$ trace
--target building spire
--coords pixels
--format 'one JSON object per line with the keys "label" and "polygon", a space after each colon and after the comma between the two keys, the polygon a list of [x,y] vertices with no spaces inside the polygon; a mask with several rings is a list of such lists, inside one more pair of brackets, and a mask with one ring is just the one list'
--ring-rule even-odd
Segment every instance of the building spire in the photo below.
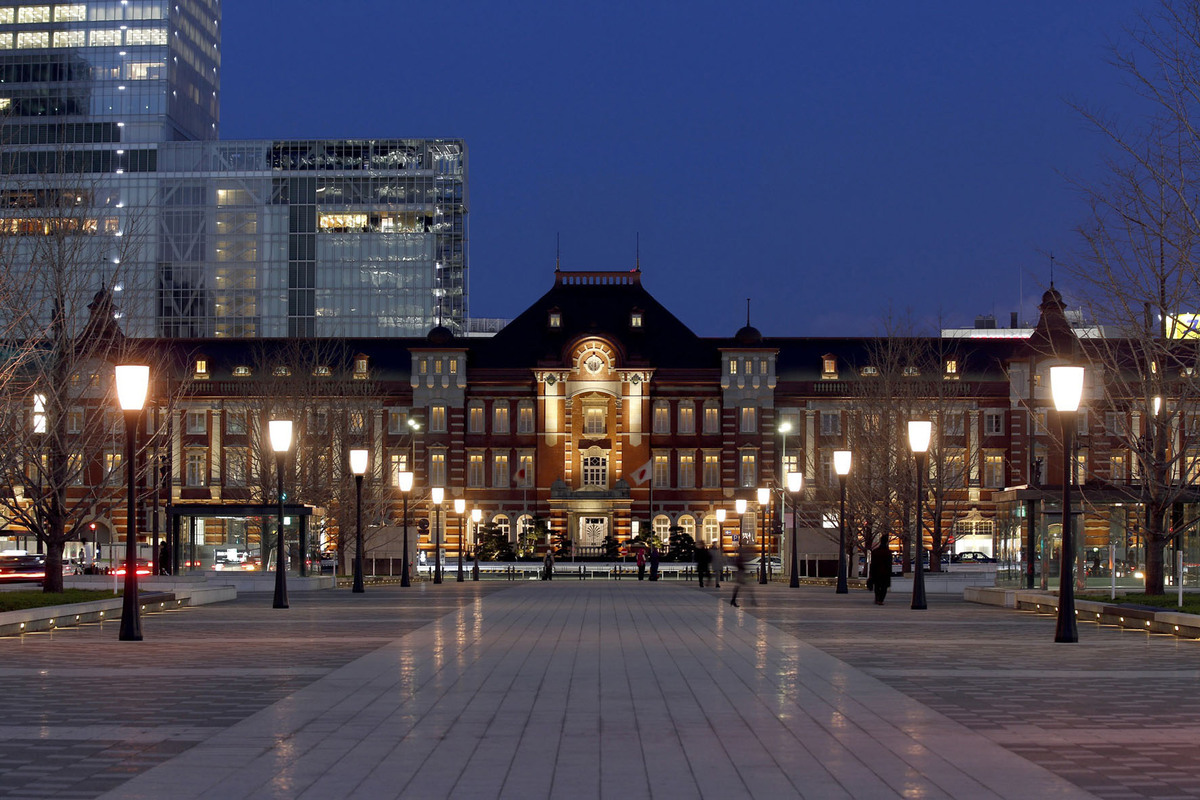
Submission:
{"label": "building spire", "polygon": [[640,272],[640,231],[635,234],[635,265],[634,272]]}
{"label": "building spire", "polygon": [[1055,258],[1053,253],[1051,251],[1050,256],[1050,288],[1054,288],[1054,274]]}
{"label": "building spire", "polygon": [[750,328],[751,322],[750,307],[751,299],[747,297],[746,302],[747,315],[746,322],[746,326]]}
{"label": "building spire", "polygon": [[560,233],[556,233],[556,250],[555,271],[557,274],[560,270]]}

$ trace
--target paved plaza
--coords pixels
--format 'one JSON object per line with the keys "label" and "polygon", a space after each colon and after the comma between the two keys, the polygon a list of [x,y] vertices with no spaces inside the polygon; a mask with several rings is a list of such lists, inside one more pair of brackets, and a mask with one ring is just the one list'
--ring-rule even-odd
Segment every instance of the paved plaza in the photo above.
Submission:
{"label": "paved plaza", "polygon": [[1054,619],[931,595],[928,611],[913,612],[902,595],[877,608],[865,591],[838,596],[827,587],[755,587],[756,605],[729,606],[727,586],[718,593],[672,582],[560,581],[368,587],[364,596],[345,589],[292,595],[290,610],[273,610],[268,595],[145,617],[142,643],[118,642],[116,622],[1,639],[0,798],[605,798],[678,797],[1149,798],[1200,797],[1200,643],[1082,624],[1078,645],[1053,645]]}

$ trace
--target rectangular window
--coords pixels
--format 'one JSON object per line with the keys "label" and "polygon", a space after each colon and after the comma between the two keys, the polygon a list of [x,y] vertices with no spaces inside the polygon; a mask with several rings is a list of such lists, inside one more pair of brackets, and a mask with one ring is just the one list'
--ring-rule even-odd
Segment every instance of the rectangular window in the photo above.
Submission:
{"label": "rectangular window", "polygon": [[467,485],[471,488],[482,488],[484,485],[484,457],[482,453],[468,453]]}
{"label": "rectangular window", "polygon": [[244,487],[247,483],[247,471],[248,455],[246,450],[239,448],[230,448],[225,450],[226,465],[225,484],[230,487]]}
{"label": "rectangular window", "polygon": [[118,30],[91,30],[89,33],[89,46],[96,47],[119,46],[122,44],[122,32]]}
{"label": "rectangular window", "polygon": [[246,410],[227,410],[225,415],[226,433],[232,435],[244,435],[247,430]]}
{"label": "rectangular window", "polygon": [[837,436],[841,434],[841,413],[838,411],[820,411],[820,419],[821,435],[826,436]]}
{"label": "rectangular window", "polygon": [[328,429],[328,411],[325,409],[319,409],[312,413],[312,429],[315,433],[323,435],[327,433]]}
{"label": "rectangular window", "polygon": [[712,454],[706,453],[703,457],[703,480],[704,488],[719,488],[721,483],[720,466],[720,458],[718,454]]}
{"label": "rectangular window", "polygon": [[604,435],[606,431],[606,408],[597,406],[589,406],[584,408],[584,431],[585,435],[594,436]]}
{"label": "rectangular window", "polygon": [[677,484],[679,488],[690,489],[695,487],[695,456],[689,453],[685,454],[681,453],[678,457],[678,467]]}
{"label": "rectangular window", "polygon": [[658,434],[668,434],[670,431],[669,417],[670,411],[669,406],[665,403],[656,403],[653,410],[653,433]]}
{"label": "rectangular window", "polygon": [[1127,478],[1127,461],[1126,457],[1123,453],[1110,455],[1110,481],[1115,484],[1121,484],[1126,482]]}
{"label": "rectangular window", "polygon": [[1077,435],[1082,436],[1087,436],[1090,432],[1090,420],[1087,408],[1080,407],[1076,414]]}
{"label": "rectangular window", "polygon": [[1107,411],[1105,414],[1105,423],[1106,431],[1110,436],[1123,437],[1127,436],[1127,427],[1125,413],[1118,411]]}
{"label": "rectangular window", "polygon": [[78,434],[83,432],[83,425],[84,413],[82,407],[73,407],[68,411],[67,418],[67,432],[70,434]]}
{"label": "rectangular window", "polygon": [[81,30],[76,30],[72,31],[54,31],[52,39],[52,46],[56,48],[73,48],[84,47],[86,43],[86,32]]}
{"label": "rectangular window", "polygon": [[683,434],[695,434],[695,407],[689,403],[680,403],[678,410],[678,433]]}
{"label": "rectangular window", "polygon": [[388,433],[392,435],[398,435],[406,432],[407,422],[407,415],[402,411],[395,409],[389,409],[387,413],[388,425]]}
{"label": "rectangular window", "polygon": [[509,433],[509,405],[505,402],[497,402],[493,408],[493,434],[504,435]]}
{"label": "rectangular window", "polygon": [[430,454],[429,475],[429,480],[430,486],[435,486],[444,487],[446,484],[446,454],[443,452],[435,452]]}
{"label": "rectangular window", "polygon": [[750,452],[746,452],[741,454],[740,463],[740,486],[745,488],[756,487],[757,483],[756,454]]}
{"label": "rectangular window", "polygon": [[39,5],[37,6],[24,6],[18,8],[18,16],[17,20],[19,24],[27,24],[44,23],[49,22],[51,18],[49,5]]}
{"label": "rectangular window", "polygon": [[121,478],[120,472],[122,460],[122,453],[113,451],[104,453],[104,473],[106,479],[113,478]]}
{"label": "rectangular window", "polygon": [[1075,461],[1075,473],[1073,479],[1074,485],[1083,485],[1087,479],[1087,450],[1081,450],[1076,454]]}
{"label": "rectangular window", "polygon": [[48,48],[50,45],[50,36],[49,32],[25,32],[17,34],[17,49],[35,49]]}
{"label": "rectangular window", "polygon": [[828,449],[823,449],[820,453],[819,473],[822,484],[827,487],[837,487],[839,479],[834,468],[833,455],[834,450]]}
{"label": "rectangular window", "polygon": [[965,431],[964,422],[964,413],[960,411],[952,411],[946,413],[944,420],[943,431],[946,436],[960,437],[964,435]]}
{"label": "rectangular window", "polygon": [[206,485],[207,471],[207,450],[189,449],[185,455],[185,485],[191,487],[201,487]]}
{"label": "rectangular window", "polygon": [[72,4],[61,4],[54,7],[54,22],[80,22],[86,20],[86,4],[82,3],[76,3]]}
{"label": "rectangular window", "polygon": [[512,478],[509,466],[509,456],[506,454],[493,454],[492,467],[492,486],[498,488],[506,488],[510,486]]}
{"label": "rectangular window", "polygon": [[207,412],[202,410],[189,410],[186,414],[186,430],[188,434],[204,434],[207,430]]}
{"label": "rectangular window", "polygon": [[798,455],[794,452],[785,455],[782,460],[783,475],[783,479],[786,483],[786,476],[789,474],[799,472],[798,459]]}
{"label": "rectangular window", "polygon": [[357,435],[363,435],[366,431],[366,416],[364,411],[360,410],[352,410],[348,412],[348,430],[350,434]]}
{"label": "rectangular window", "polygon": [[389,483],[394,487],[399,487],[400,483],[400,473],[408,471],[408,450],[400,452],[395,452],[389,453],[388,474]]}
{"label": "rectangular window", "polygon": [[668,455],[653,455],[653,486],[656,488],[667,488],[670,484],[670,460]]}
{"label": "rectangular window", "polygon": [[520,455],[518,458],[518,466],[515,479],[516,485],[521,488],[528,488],[533,486],[534,474],[534,459],[532,455]]}
{"label": "rectangular window", "polygon": [[943,467],[943,485],[947,488],[962,488],[965,484],[965,455],[962,450],[956,449],[947,453]]}
{"label": "rectangular window", "polygon": [[731,358],[729,362],[729,375],[738,375],[738,360],[735,358]]}
{"label": "rectangular window", "polygon": [[431,406],[429,420],[429,431],[435,433],[443,433],[447,432],[447,410],[445,405],[438,404]]}
{"label": "rectangular window", "polygon": [[86,472],[84,459],[81,453],[76,452],[68,455],[67,461],[68,479],[69,486],[81,486],[85,485]]}
{"label": "rectangular window", "polygon": [[484,410],[482,406],[475,405],[468,408],[468,432],[474,434],[480,434],[484,433]]}
{"label": "rectangular window", "polygon": [[586,486],[601,487],[607,487],[607,458],[603,456],[585,456],[581,459],[582,475],[582,485]]}
{"label": "rectangular window", "polygon": [[757,408],[752,406],[745,406],[740,409],[740,424],[739,428],[742,433],[752,433],[757,432]]}
{"label": "rectangular window", "polygon": [[983,480],[985,488],[1003,488],[1005,484],[1004,467],[1004,460],[1002,454],[995,454],[989,453],[984,455],[984,469]]}
{"label": "rectangular window", "polygon": [[1004,434],[1004,411],[998,410],[986,410],[984,413],[984,435],[989,436],[996,436]]}
{"label": "rectangular window", "polygon": [[715,405],[706,405],[703,410],[704,415],[703,424],[703,432],[706,434],[720,434],[720,409]]}
{"label": "rectangular window", "polygon": [[534,410],[532,406],[528,405],[521,405],[518,410],[518,433],[525,434],[531,434],[535,432],[534,423]]}

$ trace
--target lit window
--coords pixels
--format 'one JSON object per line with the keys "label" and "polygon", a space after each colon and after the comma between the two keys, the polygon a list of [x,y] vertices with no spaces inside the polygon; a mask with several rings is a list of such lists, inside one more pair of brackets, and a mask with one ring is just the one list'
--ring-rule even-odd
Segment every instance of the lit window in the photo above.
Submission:
{"label": "lit window", "polygon": [[277,377],[286,377],[291,375],[291,371],[290,368],[284,365],[279,365],[274,368],[272,374]]}
{"label": "lit window", "polygon": [[736,358],[731,358],[729,362],[729,375],[738,375],[738,362]]}
{"label": "lit window", "polygon": [[604,435],[606,431],[606,408],[599,406],[589,406],[584,408],[584,431],[585,435],[594,436]]}
{"label": "lit window", "polygon": [[446,405],[432,405],[430,409],[429,428],[430,431],[436,433],[443,433],[447,432],[447,412]]}
{"label": "lit window", "polygon": [[236,377],[249,377],[252,373],[250,366],[235,366],[232,374]]}
{"label": "lit window", "polygon": [[[9,50],[13,49],[14,43],[14,38],[12,33],[2,33],[0,36],[0,50]],[[11,103],[10,99],[5,106],[6,109]]]}
{"label": "lit window", "polygon": [[207,471],[207,450],[187,450],[185,458],[185,484],[190,487],[201,487],[206,485]]}
{"label": "lit window", "polygon": [[313,368],[313,375],[317,377],[330,377],[332,373],[330,366],[319,365]]}
{"label": "lit window", "polygon": [[835,356],[827,355],[822,358],[822,377],[824,378],[837,377],[837,360]]}
{"label": "lit window", "polygon": [[956,359],[947,359],[945,363],[945,375],[948,377],[957,377],[958,373],[958,365]]}
{"label": "lit window", "polygon": [[756,454],[752,452],[745,452],[741,454],[740,465],[740,486],[745,487],[756,487],[757,483]]}
{"label": "lit window", "polygon": [[248,455],[246,449],[236,448],[229,448],[224,451],[225,459],[225,485],[232,487],[244,487],[247,483],[247,471]]}
{"label": "lit window", "polygon": [[670,484],[670,460],[668,455],[653,455],[653,486],[656,488],[667,488]]}
{"label": "lit window", "polygon": [[0,8],[0,24],[8,25],[14,23],[15,19],[15,10],[11,7]]}
{"label": "lit window", "polygon": [[492,468],[492,486],[499,488],[507,488],[510,484],[512,477],[509,471],[509,456],[506,454],[494,454]]}
{"label": "lit window", "polygon": [[984,455],[984,472],[983,479],[985,488],[1003,488],[1005,484],[1004,473],[1004,464],[1003,455],[998,453],[994,454],[990,453]]}
{"label": "lit window", "polygon": [[534,433],[534,410],[531,405],[523,404],[518,408],[518,432],[523,434]]}
{"label": "lit window", "polygon": [[368,228],[368,215],[364,213],[356,213],[354,214],[320,214],[318,218],[318,229],[323,232],[365,232]]}
{"label": "lit window", "polygon": [[473,405],[468,410],[468,432],[474,434],[482,434],[484,431],[484,410],[482,406],[478,405]]}
{"label": "lit window", "polygon": [[[73,4],[61,4],[54,7],[54,22],[86,21],[86,4],[80,3]],[[0,18],[0,23],[11,21],[11,9],[7,9],[10,13],[10,17],[7,21]]]}
{"label": "lit window", "polygon": [[534,460],[532,455],[520,455],[518,459],[518,468],[515,477],[515,482],[518,487],[527,488],[533,486],[534,472]]}
{"label": "lit window", "polygon": [[678,465],[677,484],[679,488],[691,489],[695,487],[695,456],[689,453],[685,454],[680,453],[678,457]]}
{"label": "lit window", "polygon": [[705,434],[716,434],[720,433],[720,411],[718,406],[714,404],[706,404],[703,410],[704,415],[703,424],[703,430]]}
{"label": "lit window", "polygon": [[351,410],[348,414],[348,429],[351,434],[360,435],[366,433],[366,414],[361,410]]}
{"label": "lit window", "polygon": [[91,30],[89,33],[88,44],[93,47],[108,46],[120,46],[122,42],[121,30]]}
{"label": "lit window", "polygon": [[660,434],[666,434],[670,433],[670,424],[669,420],[670,410],[668,404],[662,400],[655,403],[653,410],[653,433]]}
{"label": "lit window", "polygon": [[434,452],[430,454],[429,480],[431,486],[445,486],[446,480],[446,454],[443,452]]}
{"label": "lit window", "polygon": [[188,434],[202,434],[206,433],[207,427],[207,412],[202,410],[188,410],[186,416],[186,429]]}
{"label": "lit window", "polygon": [[448,364],[449,374],[453,375],[457,374],[457,359],[454,358],[450,359]]}
{"label": "lit window", "polygon": [[704,488],[720,488],[720,458],[718,454],[712,453],[705,453],[703,457],[703,482]]}
{"label": "lit window", "polygon": [[400,473],[408,471],[408,450],[400,452],[393,452],[389,454],[389,483],[394,487],[399,487],[400,483]]}
{"label": "lit window", "polygon": [[562,320],[560,312],[553,311],[549,313],[548,322],[550,328],[560,328]]}
{"label": "lit window", "polygon": [[428,370],[428,360],[425,358],[421,358],[418,363],[419,369],[418,368],[419,374],[423,375],[427,374]]}
{"label": "lit window", "polygon": [[46,5],[44,6],[29,6],[19,7],[17,20],[18,24],[26,24],[45,23],[50,21],[50,6]]}
{"label": "lit window", "polygon": [[582,486],[607,487],[607,457],[601,456],[584,456],[581,461],[582,471]]}
{"label": "lit window", "polygon": [[436,359],[434,362],[434,374],[440,375],[443,371],[443,359]]}
{"label": "lit window", "polygon": [[744,433],[752,433],[757,431],[757,408],[752,406],[745,406],[740,409],[740,431]]}
{"label": "lit window", "polygon": [[17,49],[31,49],[48,48],[50,45],[50,36],[49,32],[28,32],[26,33],[17,33]]}
{"label": "lit window", "polygon": [[695,433],[695,407],[689,403],[681,403],[678,410],[678,433],[683,434],[691,434]]}
{"label": "lit window", "polygon": [[498,402],[494,405],[493,412],[493,434],[509,434],[509,407],[507,403],[503,402]]}
{"label": "lit window", "polygon": [[86,43],[86,36],[85,31],[79,30],[74,31],[57,31],[53,33],[52,46],[56,48],[64,48],[83,47]]}
{"label": "lit window", "polygon": [[642,328],[643,317],[642,312],[636,311],[631,313],[630,322],[631,328]]}
{"label": "lit window", "polygon": [[768,375],[768,362],[765,358],[759,361],[759,371],[760,375]]}
{"label": "lit window", "polygon": [[468,453],[467,476],[467,485],[471,488],[482,488],[484,484],[484,457],[482,453]]}

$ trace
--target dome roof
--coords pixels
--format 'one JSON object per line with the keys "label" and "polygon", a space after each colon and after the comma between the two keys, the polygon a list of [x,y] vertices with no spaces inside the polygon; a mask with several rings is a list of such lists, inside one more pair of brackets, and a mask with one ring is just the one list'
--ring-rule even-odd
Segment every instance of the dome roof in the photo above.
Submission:
{"label": "dome roof", "polygon": [[454,334],[449,329],[441,325],[439,325],[430,330],[427,336],[428,341],[433,345],[438,346],[444,346],[450,344],[454,339]]}
{"label": "dome roof", "polygon": [[747,346],[761,344],[763,338],[761,333],[754,327],[747,325],[737,331],[734,337],[735,341],[740,345]]}

